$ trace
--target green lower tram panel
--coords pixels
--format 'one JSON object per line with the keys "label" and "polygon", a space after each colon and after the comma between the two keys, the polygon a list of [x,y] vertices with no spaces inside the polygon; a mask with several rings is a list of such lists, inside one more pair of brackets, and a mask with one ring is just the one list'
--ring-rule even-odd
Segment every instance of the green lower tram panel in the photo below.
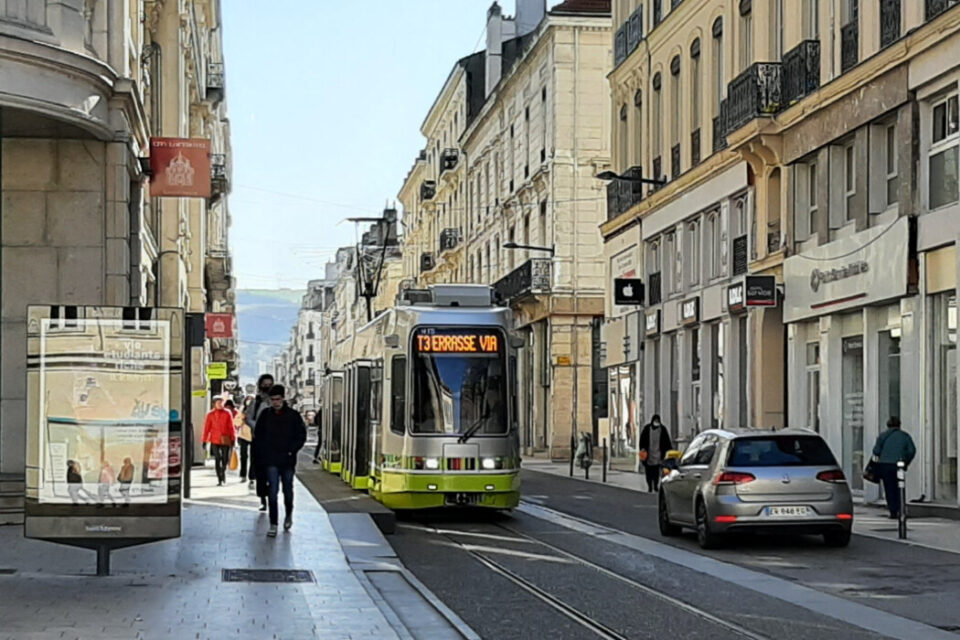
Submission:
{"label": "green lower tram panel", "polygon": [[352,476],[352,477],[349,483],[355,489],[361,490],[365,490],[369,489],[370,483],[370,476]]}
{"label": "green lower tram panel", "polygon": [[518,506],[520,498],[520,481],[518,473],[484,474],[413,474],[401,472],[383,471],[379,480],[374,479],[371,495],[390,509],[422,509],[449,506],[472,506],[496,509],[511,509]]}

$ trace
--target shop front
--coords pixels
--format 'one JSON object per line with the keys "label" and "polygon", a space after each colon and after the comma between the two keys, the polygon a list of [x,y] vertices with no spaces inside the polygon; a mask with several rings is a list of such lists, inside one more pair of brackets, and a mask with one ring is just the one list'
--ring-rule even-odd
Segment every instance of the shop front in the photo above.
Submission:
{"label": "shop front", "polygon": [[[865,484],[861,473],[871,454],[874,441],[890,417],[899,417],[918,445],[918,462],[924,459],[921,401],[922,376],[908,373],[920,371],[922,342],[919,298],[912,295],[916,283],[911,281],[910,220],[904,216],[886,225],[871,228],[787,259],[784,264],[785,300],[783,313],[787,328],[788,424],[817,430],[826,439],[841,463],[853,491],[871,501],[879,497],[877,485]],[[909,497],[916,497],[923,493],[921,464],[913,464],[908,475]]]}

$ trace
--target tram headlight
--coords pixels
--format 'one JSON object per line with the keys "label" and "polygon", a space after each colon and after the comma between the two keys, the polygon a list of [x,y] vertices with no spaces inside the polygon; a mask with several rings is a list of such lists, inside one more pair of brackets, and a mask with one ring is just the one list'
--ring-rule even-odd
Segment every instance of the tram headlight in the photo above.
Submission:
{"label": "tram headlight", "polygon": [[496,460],[493,458],[482,458],[482,468],[485,470],[492,470],[496,468]]}
{"label": "tram headlight", "polygon": [[425,469],[435,470],[439,469],[439,458],[425,458]]}

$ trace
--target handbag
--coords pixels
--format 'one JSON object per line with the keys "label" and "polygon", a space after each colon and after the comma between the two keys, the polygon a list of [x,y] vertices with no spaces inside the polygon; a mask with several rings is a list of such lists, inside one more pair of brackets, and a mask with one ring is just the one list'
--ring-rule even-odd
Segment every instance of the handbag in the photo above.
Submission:
{"label": "handbag", "polygon": [[233,471],[237,470],[239,466],[239,460],[237,450],[233,448],[231,455],[229,463],[229,470]]}
{"label": "handbag", "polygon": [[875,455],[868,462],[862,474],[863,479],[869,482],[877,484],[880,481],[876,466],[877,463]]}
{"label": "handbag", "polygon": [[221,446],[233,446],[233,439],[228,435],[221,435],[220,442]]}
{"label": "handbag", "polygon": [[241,439],[248,442],[252,442],[253,438],[252,430],[248,424],[244,424],[240,426],[240,430],[238,436]]}

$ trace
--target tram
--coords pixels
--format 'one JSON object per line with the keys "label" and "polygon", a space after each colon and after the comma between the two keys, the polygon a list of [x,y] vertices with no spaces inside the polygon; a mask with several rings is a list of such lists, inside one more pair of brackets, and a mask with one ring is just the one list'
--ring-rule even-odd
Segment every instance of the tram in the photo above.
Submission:
{"label": "tram", "polygon": [[516,351],[523,341],[511,333],[511,311],[494,303],[493,288],[481,285],[432,285],[425,289],[409,289],[400,293],[396,307],[386,311],[338,345],[320,384],[323,407],[320,436],[323,468],[393,509],[418,509],[451,506],[472,506],[506,510],[517,506],[520,497]]}

